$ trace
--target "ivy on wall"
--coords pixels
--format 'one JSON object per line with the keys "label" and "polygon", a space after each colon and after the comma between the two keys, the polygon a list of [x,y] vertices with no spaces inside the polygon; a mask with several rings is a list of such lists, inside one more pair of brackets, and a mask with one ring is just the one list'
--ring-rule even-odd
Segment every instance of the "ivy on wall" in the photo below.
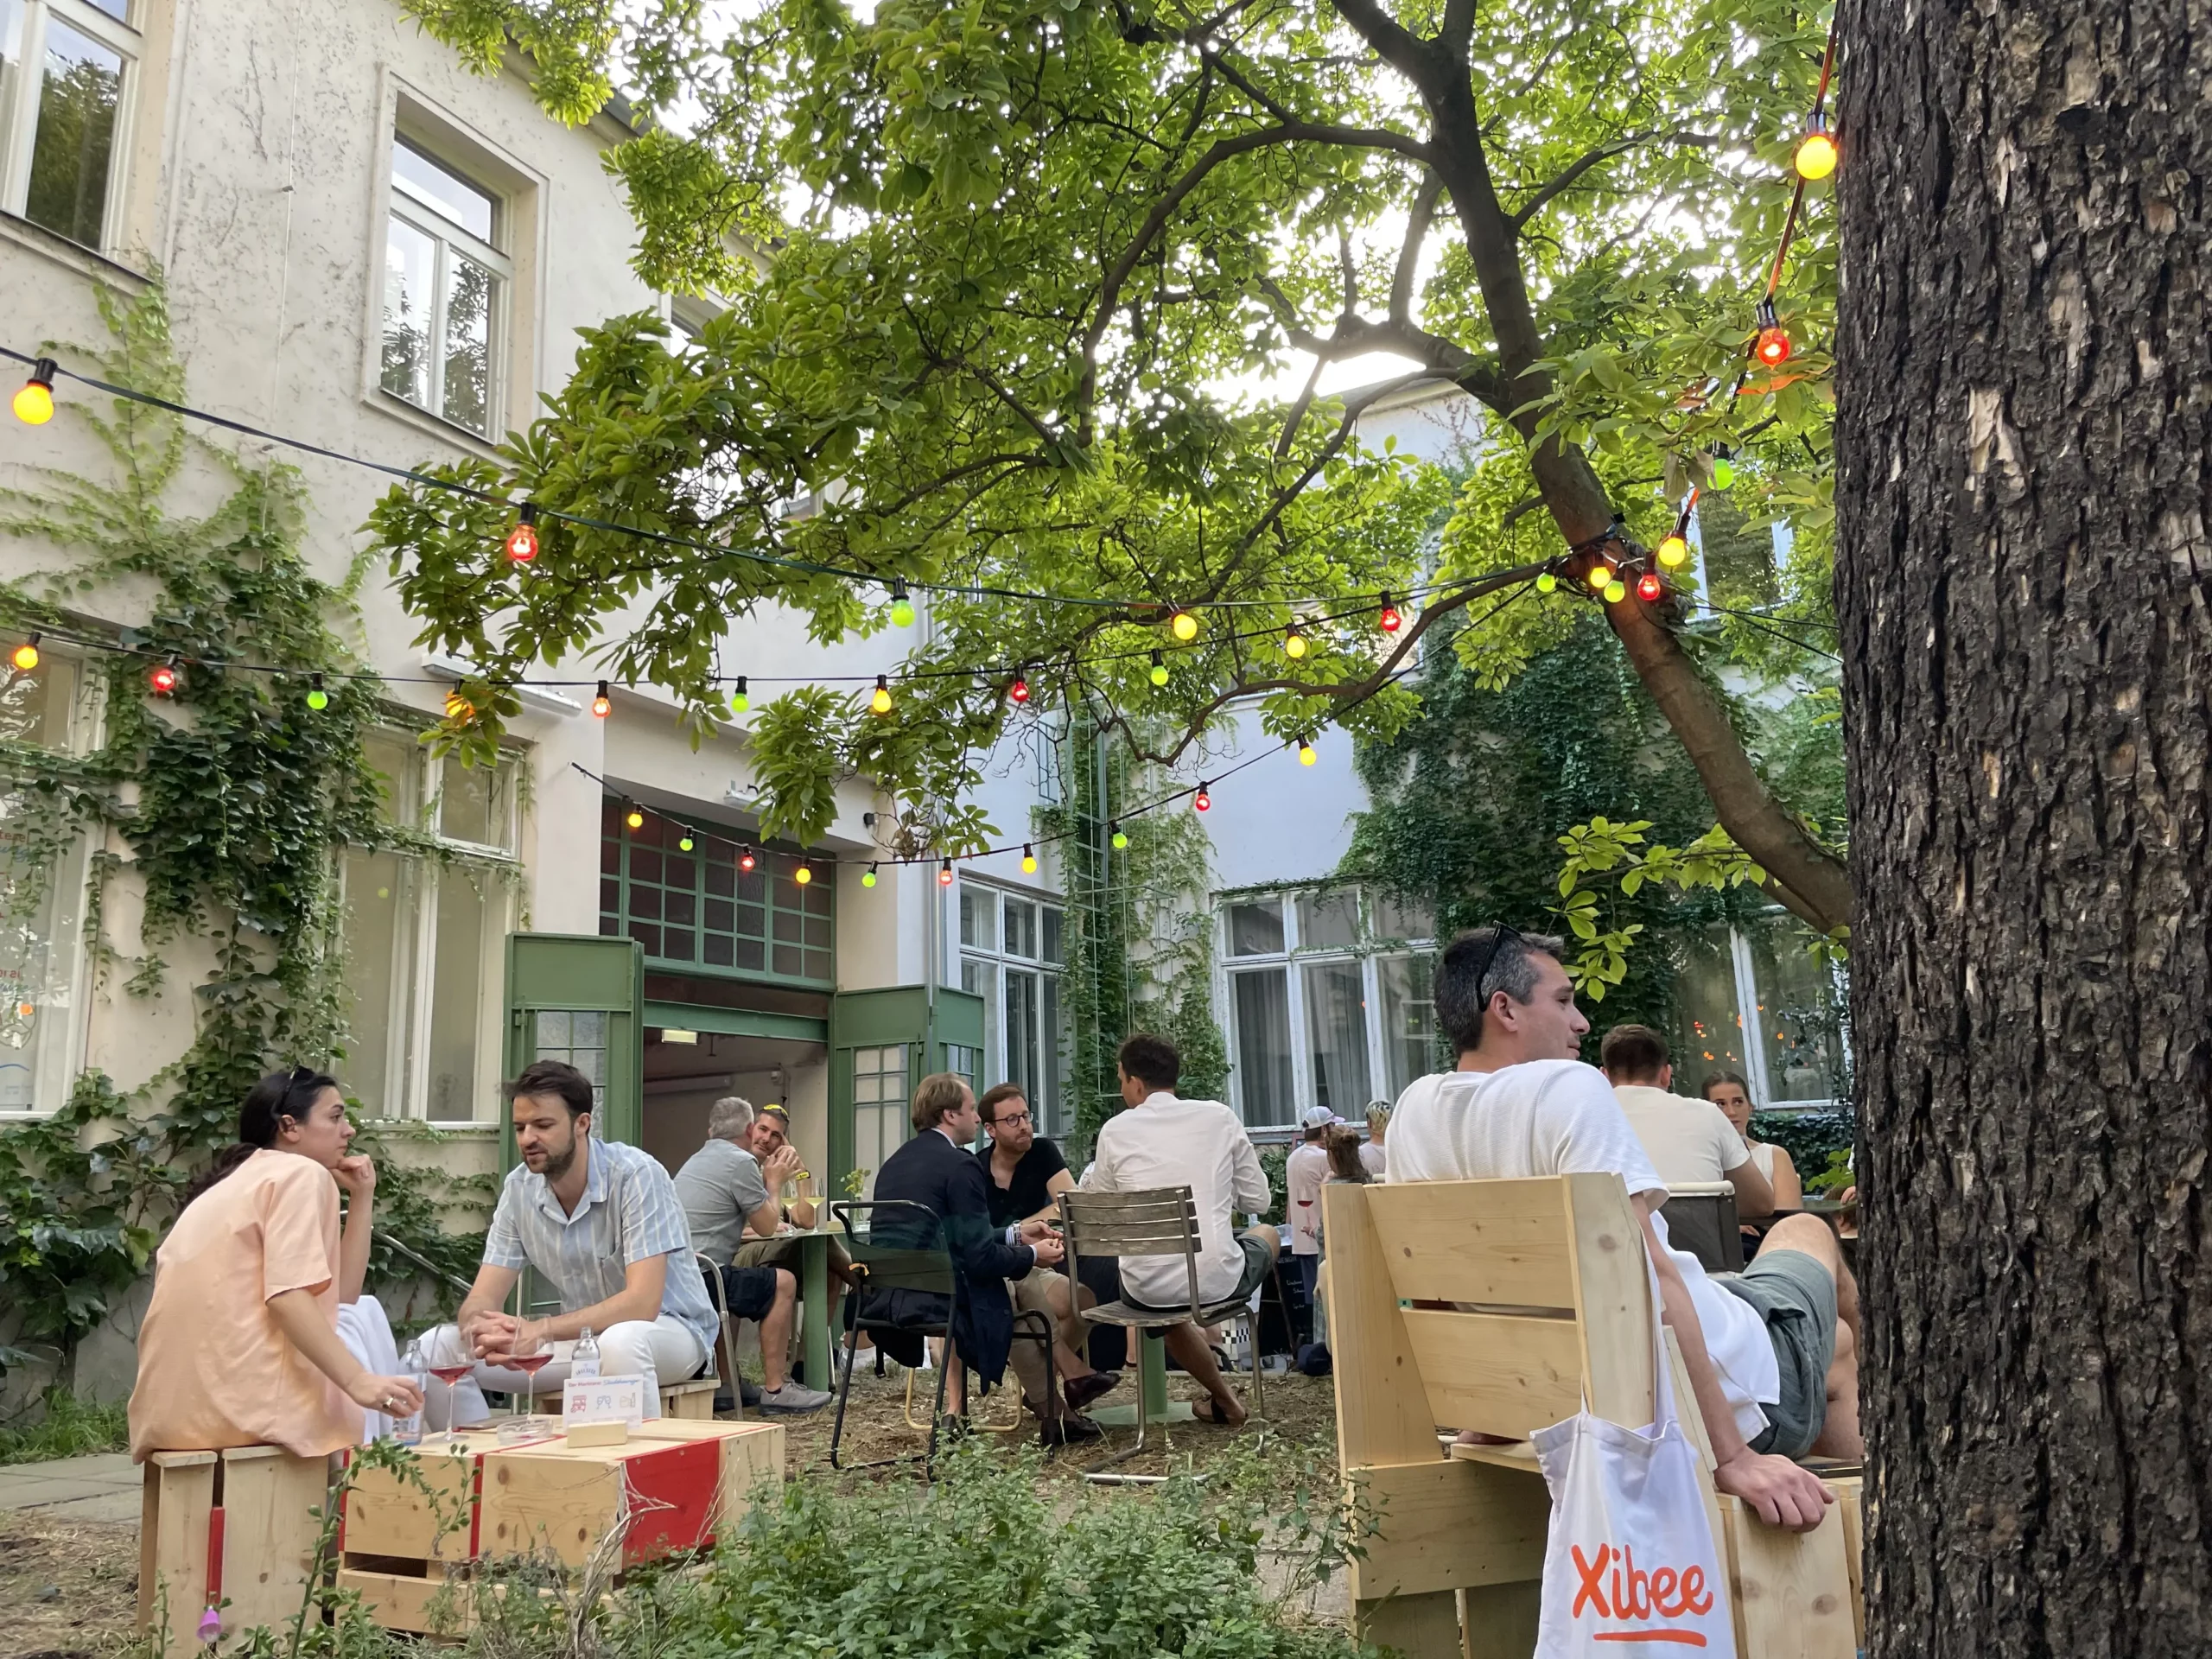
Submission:
{"label": "ivy on wall", "polygon": [[[33,487],[0,490],[0,533],[71,559],[42,575],[0,583],[0,625],[109,640],[143,654],[88,650],[82,662],[97,737],[80,753],[0,735],[0,826],[7,868],[0,969],[24,969],[39,946],[33,918],[71,847],[90,837],[83,927],[97,987],[143,1001],[162,992],[181,946],[211,963],[191,988],[194,1030],[186,1051],[129,1093],[87,1071],[57,1114],[0,1128],[0,1304],[18,1310],[16,1339],[69,1351],[144,1269],[180,1189],[208,1151],[233,1140],[239,1101],[271,1065],[341,1060],[347,1040],[337,855],[348,844],[461,862],[429,836],[386,817],[384,780],[365,759],[363,738],[386,715],[336,628],[353,622],[361,561],[333,584],[312,573],[301,554],[308,499],[296,471],[241,458],[192,439],[169,413],[119,398],[107,417],[73,404],[112,463],[105,480],[44,470]],[[48,346],[88,360],[101,378],[184,402],[184,375],[172,352],[164,290],[156,283],[137,296],[99,296],[111,338],[105,350]],[[471,1251],[439,1224],[486,1194],[471,1184],[380,1160],[377,1225],[442,1265]],[[143,891],[137,952],[125,952],[108,928],[109,895],[127,872]],[[223,499],[203,518],[170,509],[210,467],[228,483]],[[86,620],[92,594],[148,620],[122,629]],[[174,657],[180,677],[169,697],[149,693],[148,666]],[[0,686],[0,708],[36,696],[35,671]],[[379,1251],[372,1272],[412,1276]]]}

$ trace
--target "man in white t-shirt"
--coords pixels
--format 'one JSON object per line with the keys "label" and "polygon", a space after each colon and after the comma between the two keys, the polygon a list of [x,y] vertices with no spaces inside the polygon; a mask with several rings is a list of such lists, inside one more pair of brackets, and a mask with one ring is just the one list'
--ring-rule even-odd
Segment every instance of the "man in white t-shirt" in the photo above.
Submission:
{"label": "man in white t-shirt", "polygon": [[[1208,1306],[1249,1300],[1274,1268],[1280,1241],[1274,1227],[1255,1226],[1240,1234],[1233,1227],[1236,1209],[1256,1215],[1271,1206],[1272,1192],[1254,1147],[1236,1113],[1220,1102],[1180,1099],[1173,1091],[1179,1077],[1179,1055],[1166,1039],[1139,1032],[1124,1039],[1116,1056],[1124,1109],[1100,1128],[1093,1161],[1079,1185],[1087,1192],[1119,1192],[1189,1186],[1198,1221],[1200,1247],[1195,1254],[1198,1302]],[[1245,1421],[1247,1411],[1224,1380],[1205,1337],[1189,1319],[1163,1332],[1166,1351],[1211,1396],[1196,1408],[1201,1419],[1234,1427]],[[1185,1309],[1190,1303],[1189,1267],[1179,1255],[1123,1257],[1119,1267],[1125,1302],[1154,1309]]]}
{"label": "man in white t-shirt", "polygon": [[1462,933],[1441,953],[1433,983],[1437,1017],[1459,1057],[1454,1071],[1415,1081],[1400,1097],[1391,1116],[1389,1181],[1527,1178],[1579,1173],[1620,1174],[1642,1225],[1661,1293],[1662,1319],[1675,1332],[1716,1460],[1715,1484],[1750,1503],[1767,1522],[1803,1529],[1818,1523],[1829,1497],[1821,1482],[1790,1459],[1811,1452],[1860,1456],[1856,1386],[1856,1294],[1833,1235],[1814,1217],[1784,1217],[1743,1276],[1709,1279],[1694,1257],[1668,1249],[1658,1210],[1668,1193],[1602,1075],[1575,1058],[1589,1025],[1576,1007],[1560,940],[1498,927]]}
{"label": "man in white t-shirt", "polygon": [[1774,1211],[1772,1187],[1751,1160],[1749,1149],[1725,1114],[1710,1102],[1683,1097],[1669,1092],[1673,1074],[1668,1046],[1659,1033],[1639,1024],[1625,1024],[1609,1029],[1600,1046],[1600,1065],[1629,1123],[1660,1177],[1672,1190],[1682,1185],[1731,1183],[1739,1218],[1765,1217]]}

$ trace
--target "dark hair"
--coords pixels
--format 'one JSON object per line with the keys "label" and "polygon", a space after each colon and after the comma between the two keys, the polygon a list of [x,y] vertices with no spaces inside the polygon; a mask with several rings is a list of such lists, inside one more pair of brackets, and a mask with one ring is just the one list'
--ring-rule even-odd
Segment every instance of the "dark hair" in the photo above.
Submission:
{"label": "dark hair", "polygon": [[1613,1082],[1636,1084],[1655,1080],[1671,1058],[1665,1039],[1652,1028],[1638,1024],[1625,1024],[1609,1029],[1600,1045],[1600,1064]]}
{"label": "dark hair", "polygon": [[567,1108],[573,1125],[575,1119],[594,1110],[594,1086],[576,1067],[558,1060],[540,1059],[525,1067],[512,1082],[503,1084],[503,1093],[509,1103],[522,1096],[557,1096]]}
{"label": "dark hair", "polygon": [[183,1204],[189,1204],[242,1166],[255,1151],[272,1147],[276,1142],[283,1118],[303,1122],[324,1090],[338,1086],[334,1077],[307,1067],[296,1067],[288,1071],[275,1071],[263,1077],[250,1091],[241,1108],[238,1142],[219,1151],[186,1190]]}
{"label": "dark hair", "polygon": [[1721,1069],[1708,1074],[1702,1082],[1700,1096],[1710,1102],[1713,1090],[1717,1084],[1732,1084],[1742,1089],[1748,1099],[1751,1094],[1748,1080],[1742,1073],[1732,1069]]}
{"label": "dark hair", "polygon": [[1141,1032],[1126,1037],[1117,1051],[1117,1061],[1123,1074],[1160,1090],[1173,1090],[1179,1078],[1179,1055],[1174,1046],[1164,1037]]}
{"label": "dark hair", "polygon": [[1358,1155],[1363,1141],[1357,1132],[1349,1127],[1339,1125],[1329,1128],[1326,1150],[1332,1173],[1338,1180],[1369,1185],[1373,1178]]}
{"label": "dark hair", "polygon": [[1023,1085],[1010,1082],[1003,1082],[993,1086],[982,1095],[978,1103],[978,1108],[982,1122],[987,1124],[994,1122],[995,1108],[1000,1103],[1009,1099],[1020,1099],[1027,1103],[1027,1097]]}
{"label": "dark hair", "polygon": [[1502,990],[1516,1002],[1526,1003],[1533,995],[1537,976],[1536,957],[1540,954],[1564,962],[1565,943],[1555,936],[1522,933],[1506,926],[1486,926],[1460,932],[1441,951],[1433,979],[1433,1000],[1438,1020],[1458,1053],[1464,1054],[1479,1047],[1488,997]]}
{"label": "dark hair", "polygon": [[960,1109],[969,1087],[965,1078],[950,1072],[928,1075],[918,1083],[912,1100],[910,1118],[917,1133],[937,1128],[944,1117]]}

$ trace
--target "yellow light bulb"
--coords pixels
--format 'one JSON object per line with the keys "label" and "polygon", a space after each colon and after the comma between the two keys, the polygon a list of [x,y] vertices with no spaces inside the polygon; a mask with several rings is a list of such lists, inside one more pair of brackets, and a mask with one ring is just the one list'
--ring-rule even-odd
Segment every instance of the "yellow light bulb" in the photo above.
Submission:
{"label": "yellow light bulb", "polygon": [[1302,659],[1306,654],[1308,647],[1306,639],[1302,632],[1294,630],[1286,638],[1283,649],[1286,656],[1294,660]]}
{"label": "yellow light bulb", "polygon": [[794,879],[797,885],[804,886],[810,884],[812,879],[812,873],[810,867],[802,863],[794,873]]}
{"label": "yellow light bulb", "polygon": [[888,715],[893,707],[892,695],[880,677],[879,683],[871,695],[869,705],[872,712],[879,715]]}
{"label": "yellow light bulb", "polygon": [[1662,539],[1656,550],[1657,559],[1662,565],[1670,569],[1677,568],[1686,563],[1689,556],[1688,544],[1684,537],[1677,534],[1670,534]]}
{"label": "yellow light bulb", "polygon": [[1834,139],[1825,131],[1817,129],[1808,132],[1801,139],[1793,158],[1795,168],[1801,177],[1809,181],[1817,181],[1831,175],[1838,166],[1839,150]]}
{"label": "yellow light bulb", "polygon": [[1191,613],[1179,611],[1172,618],[1170,626],[1175,639],[1186,643],[1195,639],[1199,630],[1198,618]]}
{"label": "yellow light bulb", "polygon": [[1316,764],[1318,753],[1313,745],[1309,741],[1300,742],[1298,752],[1298,758],[1301,766],[1311,766]]}
{"label": "yellow light bulb", "polygon": [[628,828],[634,831],[644,828],[645,819],[643,812],[632,807],[626,815],[625,821]]}
{"label": "yellow light bulb", "polygon": [[1594,592],[1602,592],[1613,579],[1611,567],[1601,561],[1592,565],[1586,574],[1586,579],[1588,586]]}
{"label": "yellow light bulb", "polygon": [[41,655],[35,642],[27,641],[15,649],[11,659],[15,667],[21,671],[29,672],[35,669],[41,659]]}
{"label": "yellow light bulb", "polygon": [[12,404],[13,411],[19,419],[29,425],[42,425],[51,420],[54,407],[49,387],[36,381],[29,382],[15,394]]}
{"label": "yellow light bulb", "polygon": [[1038,861],[1031,848],[1025,845],[1020,868],[1025,874],[1034,874],[1038,868]]}

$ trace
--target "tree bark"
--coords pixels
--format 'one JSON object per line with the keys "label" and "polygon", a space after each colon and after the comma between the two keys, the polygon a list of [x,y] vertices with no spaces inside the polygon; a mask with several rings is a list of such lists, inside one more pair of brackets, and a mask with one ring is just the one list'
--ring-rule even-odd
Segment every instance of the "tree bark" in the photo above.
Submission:
{"label": "tree bark", "polygon": [[2212,176],[2212,0],[1847,0],[1842,10],[1838,583],[1858,905],[1851,994],[1862,1120],[1864,1413],[1871,1452],[1868,1649],[1878,1658],[2162,1659],[2212,1652],[2212,1553],[2206,1545],[2212,1306],[2204,1183],[2212,1122],[2212,876],[2207,801],[2212,673],[2207,459],[2212,420],[2206,181]]}

